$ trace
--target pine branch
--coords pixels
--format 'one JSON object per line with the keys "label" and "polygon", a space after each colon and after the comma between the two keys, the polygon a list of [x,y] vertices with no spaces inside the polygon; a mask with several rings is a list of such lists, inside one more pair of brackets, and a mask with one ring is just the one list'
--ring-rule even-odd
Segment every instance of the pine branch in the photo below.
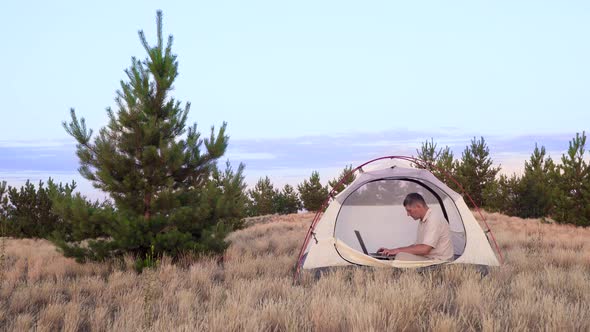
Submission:
{"label": "pine branch", "polygon": [[80,144],[91,150],[93,150],[89,144],[93,131],[86,128],[85,119],[83,118],[79,121],[78,121],[74,108],[70,108],[70,112],[72,120],[69,124],[65,121],[62,122],[62,125],[68,134],[75,138],[78,142]]}

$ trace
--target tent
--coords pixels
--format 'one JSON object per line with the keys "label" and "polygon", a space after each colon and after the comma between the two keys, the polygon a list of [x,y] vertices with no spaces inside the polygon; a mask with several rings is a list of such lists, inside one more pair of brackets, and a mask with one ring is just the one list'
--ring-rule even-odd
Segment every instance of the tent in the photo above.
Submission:
{"label": "tent", "polygon": [[[306,269],[352,265],[399,268],[414,268],[442,264],[472,264],[492,266],[499,266],[502,258],[492,233],[483,217],[484,231],[466,204],[462,196],[453,190],[427,170],[413,167],[390,166],[379,169],[364,171],[369,165],[378,161],[397,159],[428,167],[422,160],[409,157],[397,156],[388,156],[372,160],[354,169],[351,173],[358,172],[355,180],[336,196],[332,192],[326,200],[322,209],[316,215],[309,229],[300,252],[295,271],[295,279],[297,279],[301,268]],[[368,252],[373,252],[382,247],[392,248],[413,244],[416,238],[417,222],[408,217],[402,203],[406,195],[413,192],[421,193],[430,208],[443,215],[449,224],[454,252],[454,259],[448,262],[435,260],[419,261],[378,260],[364,253],[355,232],[361,233]],[[449,176],[449,180],[461,185]],[[496,250],[492,249],[492,242]]]}

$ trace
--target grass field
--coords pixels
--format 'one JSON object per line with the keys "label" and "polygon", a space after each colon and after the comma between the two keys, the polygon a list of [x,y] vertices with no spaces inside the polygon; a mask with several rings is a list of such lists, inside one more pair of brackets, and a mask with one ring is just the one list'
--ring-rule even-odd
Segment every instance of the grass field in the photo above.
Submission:
{"label": "grass field", "polygon": [[157,269],[136,275],[131,257],[119,263],[81,265],[62,257],[49,242],[38,240],[3,240],[0,294],[0,329],[11,331],[249,331],[409,331],[426,330],[445,331],[468,330],[501,331],[525,330],[574,331],[590,331],[590,229],[542,223],[538,220],[524,220],[496,214],[485,214],[505,256],[505,264],[483,276],[470,266],[450,266],[431,271],[397,270],[361,268],[336,269],[316,279],[309,273],[303,275],[300,285],[292,286],[292,275],[297,253],[313,215],[303,214],[252,219],[249,228],[230,234],[231,245],[222,261],[216,258],[184,259],[180,265],[172,265],[165,257]]}

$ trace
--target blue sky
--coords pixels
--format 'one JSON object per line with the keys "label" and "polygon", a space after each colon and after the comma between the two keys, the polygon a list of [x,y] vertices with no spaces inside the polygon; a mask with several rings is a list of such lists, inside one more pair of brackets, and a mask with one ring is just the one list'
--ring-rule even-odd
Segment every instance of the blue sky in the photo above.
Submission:
{"label": "blue sky", "polygon": [[114,106],[114,96],[132,56],[145,57],[136,32],[143,28],[149,41],[155,40],[155,11],[164,10],[164,33],[175,36],[173,51],[178,55],[180,74],[175,84],[174,98],[192,103],[190,122],[197,122],[203,132],[226,121],[231,139],[227,156],[233,163],[245,162],[248,183],[267,173],[277,184],[296,183],[317,169],[326,181],[343,167],[385,154],[414,154],[422,141],[432,138],[441,145],[450,145],[458,157],[473,136],[484,136],[489,144],[493,160],[508,172],[518,171],[537,143],[545,145],[557,160],[576,132],[588,131],[590,100],[590,3],[581,1],[424,1],[420,2],[296,1],[196,1],[188,4],[148,1],[104,2],[89,4],[76,1],[34,2],[4,4],[5,17],[0,23],[5,51],[0,53],[4,71],[0,86],[2,120],[0,124],[0,179],[16,185],[26,179],[45,179],[50,175],[62,181],[79,180],[81,191],[91,192],[90,185],[79,179],[73,141],[60,126],[72,106],[95,131],[106,123],[105,107]]}

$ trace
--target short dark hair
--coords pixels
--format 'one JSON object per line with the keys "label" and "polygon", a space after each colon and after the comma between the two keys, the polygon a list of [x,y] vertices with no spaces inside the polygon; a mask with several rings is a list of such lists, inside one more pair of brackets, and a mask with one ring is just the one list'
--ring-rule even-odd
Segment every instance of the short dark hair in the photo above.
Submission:
{"label": "short dark hair", "polygon": [[411,193],[407,195],[403,202],[403,206],[405,207],[413,205],[417,203],[419,203],[424,206],[426,206],[426,203],[422,195],[421,195],[417,193]]}

